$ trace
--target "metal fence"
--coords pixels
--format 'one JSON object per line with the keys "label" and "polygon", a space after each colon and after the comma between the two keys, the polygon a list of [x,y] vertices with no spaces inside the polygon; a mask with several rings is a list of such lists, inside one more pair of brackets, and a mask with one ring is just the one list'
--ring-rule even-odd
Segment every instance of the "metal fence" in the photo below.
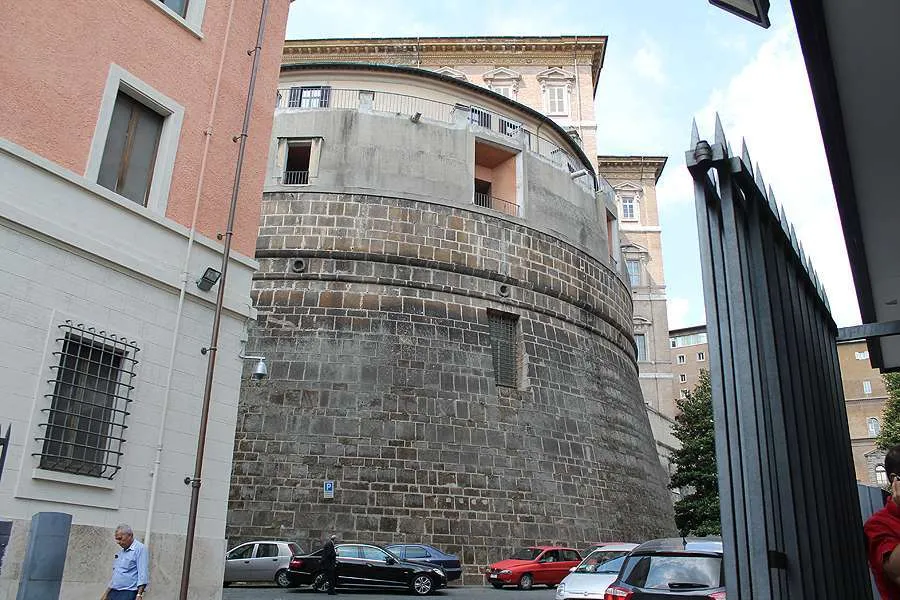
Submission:
{"label": "metal fence", "polygon": [[[525,148],[549,160],[558,167],[571,173],[584,169],[593,170],[590,166],[584,164],[570,152],[551,140],[527,129],[523,124],[509,117],[479,106],[460,104],[451,104],[414,96],[389,92],[336,88],[322,86],[311,88],[290,87],[278,89],[276,108],[282,110],[338,109],[365,110],[376,112],[423,118],[444,123],[454,123],[456,112],[463,111],[467,113],[465,120],[474,126],[505,136],[522,140]],[[594,182],[588,177],[576,178],[576,183],[592,194],[595,188]]]}
{"label": "metal fence", "polygon": [[727,598],[733,599],[869,598],[869,582],[850,442],[835,340],[837,332],[824,291],[791,226],[764,183],[759,168],[753,169],[745,145],[741,157],[733,157],[717,116],[714,144],[700,140],[695,123],[686,162],[694,182],[709,340],[723,539],[725,547]]}
{"label": "metal fence", "polygon": [[474,203],[475,205],[499,211],[514,216],[519,216],[519,207],[516,202],[507,200],[492,196],[488,194],[479,192],[474,192]]}

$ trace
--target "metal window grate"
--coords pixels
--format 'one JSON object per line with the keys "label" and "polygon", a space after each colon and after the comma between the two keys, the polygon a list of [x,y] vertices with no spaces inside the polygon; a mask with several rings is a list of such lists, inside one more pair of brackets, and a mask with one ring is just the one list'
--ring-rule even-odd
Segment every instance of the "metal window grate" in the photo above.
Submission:
{"label": "metal window grate", "polygon": [[45,395],[51,399],[50,407],[41,411],[47,415],[47,420],[40,425],[42,436],[35,439],[42,443],[42,452],[34,454],[40,457],[40,468],[109,479],[113,478],[120,468],[128,408],[139,348],[125,338],[70,321],[59,325],[60,335],[56,340],[61,348],[53,353],[59,360],[52,368],[55,377],[49,381],[53,386],[53,393]]}
{"label": "metal window grate", "polygon": [[503,386],[516,387],[517,383],[518,351],[518,343],[517,327],[518,317],[512,314],[494,311],[488,312],[492,352],[492,357],[496,383]]}

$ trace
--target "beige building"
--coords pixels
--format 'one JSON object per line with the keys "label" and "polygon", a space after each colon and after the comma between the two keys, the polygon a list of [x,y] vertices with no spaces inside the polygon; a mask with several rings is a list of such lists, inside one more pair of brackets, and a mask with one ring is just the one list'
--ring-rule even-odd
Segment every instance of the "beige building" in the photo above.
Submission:
{"label": "beige building", "polygon": [[709,371],[707,334],[705,324],[690,327],[674,329],[669,332],[669,344],[671,360],[671,370],[673,381],[671,390],[673,405],[676,398],[684,397],[686,392],[692,391],[699,382],[700,371]]}
{"label": "beige building", "polygon": [[[666,161],[665,157],[598,156],[594,98],[606,52],[607,36],[560,36],[556,37],[480,37],[287,40],[282,59],[285,65],[331,62],[383,64],[426,69],[488,89],[531,108],[552,119],[577,142],[597,173],[601,215],[605,215],[610,262],[625,278],[632,279],[635,333],[641,387],[663,465],[675,442],[670,431],[674,409],[667,343],[668,331],[660,232],[655,187]],[[515,207],[515,191],[505,183],[498,159],[492,173],[476,168],[475,197],[488,195],[488,201],[507,212]],[[481,105],[472,105],[469,120],[504,133],[504,127],[528,129],[528,123],[493,123],[490,118],[496,107],[486,98]],[[554,159],[560,145],[548,128],[539,127],[528,133],[532,149]],[[568,161],[568,169],[574,176],[580,168],[571,153],[562,152],[559,160]],[[390,88],[395,94],[422,95],[422,88]],[[639,280],[629,276],[624,269],[638,264]],[[345,90],[330,89],[334,102],[340,102]],[[384,78],[377,73],[367,75],[375,80]]]}
{"label": "beige building", "polygon": [[882,378],[879,372],[870,365],[867,343],[863,340],[838,343],[838,354],[842,377],[854,464],[857,480],[863,483],[878,485],[887,484],[887,477],[883,465],[884,453],[875,448],[875,437],[880,431],[882,415],[887,398],[887,392]]}

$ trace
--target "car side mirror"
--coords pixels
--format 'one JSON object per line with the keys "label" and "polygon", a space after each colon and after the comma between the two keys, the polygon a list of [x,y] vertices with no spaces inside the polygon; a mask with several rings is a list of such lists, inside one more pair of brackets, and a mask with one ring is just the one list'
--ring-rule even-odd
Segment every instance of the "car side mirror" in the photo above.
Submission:
{"label": "car side mirror", "polygon": [[396,562],[394,558],[389,556],[390,557],[387,557],[385,562],[386,562],[387,565],[391,565],[396,564]]}

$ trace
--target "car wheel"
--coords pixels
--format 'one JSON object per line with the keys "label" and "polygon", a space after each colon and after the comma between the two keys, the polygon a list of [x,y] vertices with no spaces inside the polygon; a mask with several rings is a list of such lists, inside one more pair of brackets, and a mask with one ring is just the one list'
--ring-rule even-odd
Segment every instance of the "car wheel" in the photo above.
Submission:
{"label": "car wheel", "polygon": [[503,588],[503,584],[498,582],[491,582],[491,585],[496,589],[501,589]]}
{"label": "car wheel", "polygon": [[320,573],[316,575],[313,581],[312,586],[315,591],[321,592],[325,592],[327,589],[327,579],[324,573]]}
{"label": "car wheel", "polygon": [[531,574],[523,574],[518,584],[519,589],[526,590],[530,590],[533,585],[533,578]]}
{"label": "car wheel", "polygon": [[430,594],[433,590],[434,586],[433,582],[430,576],[422,574],[424,575],[416,575],[411,584],[411,588],[414,594],[417,595],[422,596]]}
{"label": "car wheel", "polygon": [[283,569],[276,573],[275,579],[275,583],[281,588],[285,588],[292,587],[292,581],[287,571]]}

